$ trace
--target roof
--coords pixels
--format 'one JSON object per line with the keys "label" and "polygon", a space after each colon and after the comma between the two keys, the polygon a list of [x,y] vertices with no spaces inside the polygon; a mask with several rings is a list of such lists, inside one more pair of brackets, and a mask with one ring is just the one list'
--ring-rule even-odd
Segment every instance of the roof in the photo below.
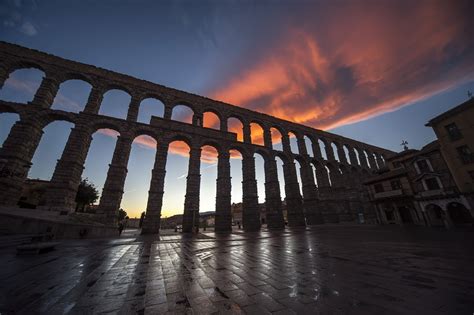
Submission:
{"label": "roof", "polygon": [[439,115],[433,118],[424,125],[432,127],[435,124],[452,116],[462,112],[468,109],[473,106],[474,106],[474,98],[470,98],[470,99],[463,103]]}

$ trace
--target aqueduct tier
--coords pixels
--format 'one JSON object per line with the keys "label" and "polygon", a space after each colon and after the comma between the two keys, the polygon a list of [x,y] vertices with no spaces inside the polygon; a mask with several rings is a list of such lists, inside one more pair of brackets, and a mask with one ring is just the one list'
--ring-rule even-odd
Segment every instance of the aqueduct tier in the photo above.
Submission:
{"label": "aqueduct tier", "polygon": [[[231,230],[231,203],[230,150],[237,150],[242,154],[243,225],[246,230],[257,230],[261,228],[255,171],[254,153],[264,157],[266,222],[269,228],[279,229],[285,227],[276,162],[276,156],[283,161],[287,217],[289,226],[297,226],[356,220],[361,213],[370,221],[375,215],[361,182],[368,174],[385,164],[385,158],[394,152],[347,138],[280,119],[271,116],[113,72],[0,41],[0,88],[10,76],[17,69],[34,68],[44,71],[44,77],[32,101],[27,104],[0,101],[0,113],[10,112],[19,114],[20,118],[13,126],[0,151],[0,206],[16,206],[34,154],[42,136],[43,128],[53,121],[62,120],[74,124],[61,157],[58,161],[46,192],[44,209],[66,213],[75,211],[75,198],[93,133],[102,127],[116,130],[120,135],[118,139],[97,210],[106,223],[115,224],[122,197],[132,142],[137,136],[148,135],[157,141],[156,156],[151,180],[143,232],[154,233],[159,231],[168,147],[171,142],[178,140],[186,142],[190,148],[183,221],[183,231],[191,231],[199,210],[201,148],[207,144],[218,150],[218,166],[215,222],[217,231]],[[84,80],[92,86],[85,109],[78,113],[50,109],[62,83],[69,80]],[[126,119],[119,119],[98,114],[104,93],[112,89],[120,89],[130,94],[131,98]],[[148,98],[156,98],[164,104],[164,117],[153,117],[148,125],[136,121],[141,101]],[[192,124],[172,120],[173,109],[178,105],[187,105],[193,112]],[[210,111],[219,117],[220,130],[203,127],[203,114]],[[239,118],[243,127],[243,141],[239,141],[236,134],[228,130],[229,118]],[[250,124],[258,124],[263,130],[263,145],[252,143]],[[283,151],[273,149],[271,129],[276,128],[281,134]],[[298,153],[291,152],[290,133],[297,137]],[[302,195],[299,188],[295,159],[300,164]],[[310,138],[313,156],[309,156],[304,137]]]}

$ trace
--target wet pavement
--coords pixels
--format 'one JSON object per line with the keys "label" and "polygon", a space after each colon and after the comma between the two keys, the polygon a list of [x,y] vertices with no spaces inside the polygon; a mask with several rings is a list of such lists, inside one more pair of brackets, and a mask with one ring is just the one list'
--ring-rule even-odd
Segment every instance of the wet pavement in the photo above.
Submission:
{"label": "wet pavement", "polygon": [[128,230],[120,239],[62,241],[55,251],[33,256],[16,256],[14,248],[0,249],[0,314],[90,314],[103,313],[140,314],[209,314],[214,313],[233,314],[412,314],[473,314],[474,307],[474,230],[440,230],[425,228],[403,228],[392,226],[321,226],[312,228],[280,232],[238,233],[220,236],[208,231],[194,238],[176,234],[148,237],[141,237]]}

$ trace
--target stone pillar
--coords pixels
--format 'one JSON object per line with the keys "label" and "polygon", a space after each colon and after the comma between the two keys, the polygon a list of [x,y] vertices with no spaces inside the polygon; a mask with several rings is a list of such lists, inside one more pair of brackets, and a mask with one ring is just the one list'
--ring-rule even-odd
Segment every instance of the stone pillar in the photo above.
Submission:
{"label": "stone pillar", "polygon": [[270,129],[265,126],[264,129],[264,146],[271,149],[272,147],[272,140],[271,133]]}
{"label": "stone pillar", "polygon": [[220,131],[227,132],[228,132],[228,122],[227,118],[223,117],[220,120]]}
{"label": "stone pillar", "polygon": [[282,143],[283,151],[287,153],[292,154],[290,142],[288,134],[283,134],[282,137]]}
{"label": "stone pillar", "polygon": [[364,168],[368,168],[367,160],[363,150],[357,148],[356,150],[358,151],[359,155],[360,165]]}
{"label": "stone pillar", "polygon": [[377,165],[374,157],[372,153],[371,152],[367,152],[368,154],[368,159],[370,164],[370,168],[375,169],[377,169]]}
{"label": "stone pillar", "polygon": [[31,103],[39,106],[43,108],[50,108],[59,89],[59,81],[55,78],[47,76],[43,78],[40,86],[37,91]]}
{"label": "stone pillar", "polygon": [[376,160],[379,167],[380,168],[382,168],[384,165],[384,163],[382,159],[380,154],[376,154]]}
{"label": "stone pillar", "polygon": [[325,149],[328,161],[336,161],[333,149],[331,144],[327,142],[324,142]]}
{"label": "stone pillar", "polygon": [[141,234],[154,234],[159,233],[164,190],[164,183],[166,171],[166,167],[168,147],[168,143],[159,143],[157,147],[154,166],[151,179],[145,218],[142,227]]}
{"label": "stone pillar", "polygon": [[198,231],[199,225],[199,213],[200,191],[200,167],[201,147],[191,147],[190,153],[188,171],[186,187],[186,191],[184,208],[183,221],[183,232],[189,233],[193,231],[193,227]]}
{"label": "stone pillar", "polygon": [[318,166],[315,171],[319,189],[326,187],[330,187],[330,183],[327,169],[326,168],[324,165],[318,165]]}
{"label": "stone pillar", "polygon": [[320,160],[324,159],[322,157],[322,155],[321,150],[319,146],[319,142],[318,141],[314,142],[312,140],[312,146],[314,157]]}
{"label": "stone pillar", "polygon": [[285,161],[283,166],[285,181],[286,202],[287,210],[287,218],[289,226],[295,227],[296,226],[306,226],[304,215],[303,206],[303,201],[301,195],[296,172],[295,164],[292,159],[291,161]]}
{"label": "stone pillar", "polygon": [[340,163],[347,164],[349,164],[348,163],[344,149],[342,145],[337,144],[337,150],[340,162]]}
{"label": "stone pillar", "polygon": [[359,164],[357,158],[356,153],[355,153],[353,148],[349,147],[349,154],[350,164],[353,165],[357,165]]}
{"label": "stone pillar", "polygon": [[71,131],[64,150],[61,157],[57,163],[49,186],[45,194],[45,209],[62,213],[74,212],[76,204],[75,200],[78,188],[80,183],[85,161],[92,139],[91,131],[86,126],[86,122],[79,122]]}
{"label": "stone pillar", "polygon": [[136,122],[138,117],[140,104],[141,98],[139,95],[133,95],[130,102],[127,115],[127,121],[134,122]]}
{"label": "stone pillar", "polygon": [[31,161],[41,139],[43,132],[41,123],[34,118],[22,119],[14,124],[0,151],[0,205],[7,205],[12,206],[16,205],[21,195],[22,188],[31,166]]}
{"label": "stone pillar", "polygon": [[89,95],[87,103],[84,109],[85,114],[86,113],[93,114],[98,114],[105,90],[102,86],[94,85]]}
{"label": "stone pillar", "polygon": [[203,114],[201,113],[197,113],[197,112],[193,114],[192,120],[192,124],[196,126],[203,126]]}
{"label": "stone pillar", "polygon": [[164,113],[163,118],[166,119],[170,120],[172,117],[172,113],[173,109],[172,107],[165,104]]}
{"label": "stone pillar", "polygon": [[228,150],[219,153],[216,186],[216,203],[215,226],[215,231],[218,232],[231,231],[232,229],[231,197],[231,187],[230,164],[230,155]]}
{"label": "stone pillar", "polygon": [[300,155],[308,155],[305,141],[304,137],[299,137],[297,138],[297,142],[298,150]]}
{"label": "stone pillar", "polygon": [[319,207],[318,198],[318,194],[316,186],[314,180],[313,171],[311,165],[305,160],[300,162],[301,168],[301,178],[302,182],[303,198],[304,212],[306,219],[306,223],[309,225],[321,224],[324,223]]}
{"label": "stone pillar", "polygon": [[265,204],[266,210],[266,219],[267,225],[269,229],[284,229],[285,225],[282,210],[282,205],[277,170],[277,166],[276,162],[274,158],[270,158],[265,160],[265,188],[266,200]]}
{"label": "stone pillar", "polygon": [[245,143],[252,143],[251,138],[251,133],[250,124],[246,123],[248,122],[243,122],[243,139]]}
{"label": "stone pillar", "polygon": [[248,156],[244,156],[242,161],[243,175],[243,214],[242,212],[243,220],[243,226],[246,231],[255,231],[259,230],[261,225],[260,218],[260,214],[258,200],[257,183],[255,177],[255,160],[253,155]]}
{"label": "stone pillar", "polygon": [[4,64],[4,62],[3,60],[1,65],[0,63],[0,89],[2,89],[5,82],[8,79],[9,75],[9,70],[8,65]]}
{"label": "stone pillar", "polygon": [[117,215],[120,208],[123,193],[124,185],[127,174],[127,167],[132,145],[133,139],[130,137],[120,135],[117,139],[116,145],[111,163],[109,168],[99,204],[99,213],[103,214],[107,224],[114,225],[117,223]]}

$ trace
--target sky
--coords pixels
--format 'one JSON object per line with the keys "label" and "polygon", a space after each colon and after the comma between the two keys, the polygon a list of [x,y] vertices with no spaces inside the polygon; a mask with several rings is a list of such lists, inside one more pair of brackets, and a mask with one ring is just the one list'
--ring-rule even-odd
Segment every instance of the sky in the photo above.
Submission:
{"label": "sky", "polygon": [[[7,1],[0,3],[0,40],[36,49],[69,59],[101,67],[167,86],[216,99],[400,152],[402,139],[408,141],[409,147],[417,149],[436,138],[432,130],[424,125],[429,119],[467,100],[467,90],[474,91],[474,2],[457,0],[449,1],[338,0],[334,1],[114,1]],[[142,136],[134,142],[129,164],[122,206],[133,218],[145,210],[156,143]],[[163,216],[182,213],[188,160],[183,143],[173,143],[167,163]],[[50,179],[56,163],[73,125],[65,122],[56,122],[47,126],[29,174],[30,178]],[[101,190],[113,152],[117,134],[110,130],[99,130],[94,137],[85,165],[84,175]],[[30,69],[13,73],[0,92],[0,98],[28,103],[43,75]],[[84,107],[90,88],[85,82],[75,81],[63,84],[52,107],[77,112]],[[213,149],[206,151],[201,168],[201,211],[214,211],[216,168]],[[130,97],[122,91],[112,91],[106,95],[100,109],[100,114],[123,117]],[[231,162],[233,202],[241,201],[241,162],[235,155]],[[147,100],[141,105],[139,120],[148,124],[151,115],[163,116],[162,104],[155,100]],[[14,114],[0,114],[0,145],[4,140],[16,119]],[[260,202],[264,201],[263,160],[257,156],[257,177]],[[186,121],[191,115],[185,108],[173,113],[175,119]],[[278,161],[282,195],[284,196],[281,162]],[[261,138],[257,129],[251,129],[257,143]],[[217,122],[210,117],[204,122],[211,127]]]}

